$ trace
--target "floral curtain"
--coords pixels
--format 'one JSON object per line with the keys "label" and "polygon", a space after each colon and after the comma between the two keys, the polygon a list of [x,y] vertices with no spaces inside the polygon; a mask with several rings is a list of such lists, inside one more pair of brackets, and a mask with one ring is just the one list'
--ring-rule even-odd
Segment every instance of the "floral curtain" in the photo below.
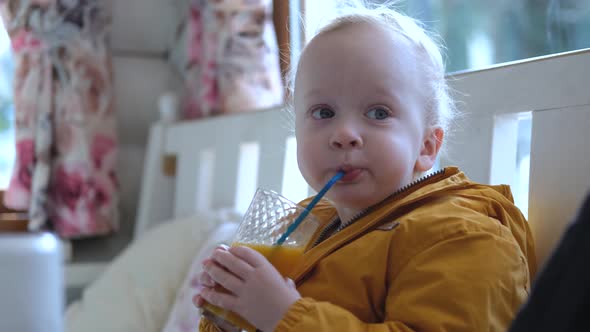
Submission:
{"label": "floral curtain", "polygon": [[5,204],[11,208],[29,210],[29,230],[51,229],[64,238],[74,238],[103,235],[113,232],[118,228],[117,211],[118,196],[115,169],[117,146],[112,82],[113,76],[108,40],[110,17],[103,0],[0,0],[2,18],[10,36],[16,65],[14,88],[14,96],[16,127],[16,162],[5,198]]}
{"label": "floral curtain", "polygon": [[186,95],[184,100],[183,117],[189,119],[218,114],[255,110],[280,105],[283,101],[283,87],[281,77],[277,41],[272,18],[272,0],[190,0],[190,13],[187,24],[188,62],[185,69]]}

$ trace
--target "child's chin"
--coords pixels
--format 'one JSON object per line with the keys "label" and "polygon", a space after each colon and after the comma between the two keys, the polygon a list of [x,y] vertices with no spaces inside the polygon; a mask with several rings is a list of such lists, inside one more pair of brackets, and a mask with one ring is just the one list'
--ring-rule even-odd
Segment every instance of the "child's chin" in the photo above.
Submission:
{"label": "child's chin", "polygon": [[335,205],[345,207],[350,209],[359,210],[363,210],[378,202],[372,203],[372,201],[367,199],[361,195],[348,194],[344,193],[342,194],[333,196],[328,198],[330,202]]}

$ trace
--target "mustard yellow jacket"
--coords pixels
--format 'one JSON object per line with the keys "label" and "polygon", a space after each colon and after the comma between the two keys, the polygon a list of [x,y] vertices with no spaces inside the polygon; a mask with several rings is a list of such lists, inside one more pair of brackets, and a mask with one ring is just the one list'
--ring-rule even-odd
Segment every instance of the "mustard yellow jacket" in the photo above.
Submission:
{"label": "mustard yellow jacket", "polygon": [[[471,181],[456,168],[450,167],[400,190],[380,204],[369,209],[357,221],[308,250],[304,262],[293,277],[303,298],[292,305],[277,327],[276,331],[491,331],[505,331],[522,303],[527,298],[532,278],[536,271],[532,234],[526,220],[515,205],[508,187],[483,185]],[[327,201],[314,207],[313,213],[329,227],[331,222],[337,218],[336,212]],[[219,331],[208,320],[202,320],[201,331]]]}

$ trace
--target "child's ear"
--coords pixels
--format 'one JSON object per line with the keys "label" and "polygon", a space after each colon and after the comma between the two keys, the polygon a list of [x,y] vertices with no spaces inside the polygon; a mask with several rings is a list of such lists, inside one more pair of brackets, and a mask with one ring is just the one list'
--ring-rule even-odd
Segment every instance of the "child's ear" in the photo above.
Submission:
{"label": "child's ear", "polygon": [[422,146],[415,165],[414,173],[421,173],[425,172],[429,170],[433,167],[444,138],[444,131],[439,127],[430,127],[427,131],[423,141]]}

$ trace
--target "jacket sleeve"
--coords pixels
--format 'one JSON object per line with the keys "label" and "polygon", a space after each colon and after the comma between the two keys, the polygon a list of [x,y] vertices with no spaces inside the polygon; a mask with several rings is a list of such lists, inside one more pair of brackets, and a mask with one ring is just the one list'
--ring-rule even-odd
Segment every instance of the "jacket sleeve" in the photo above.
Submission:
{"label": "jacket sleeve", "polygon": [[232,325],[227,325],[230,323],[221,323],[217,324],[214,319],[212,320],[211,320],[205,316],[207,315],[202,315],[200,320],[199,323],[199,331],[204,332],[239,332],[240,330],[234,326]]}
{"label": "jacket sleeve", "polygon": [[483,232],[467,232],[463,231],[425,248],[416,254],[393,275],[389,276],[388,292],[384,300],[385,311],[382,323],[364,323],[347,310],[327,302],[319,302],[309,298],[303,298],[292,305],[277,327],[276,331],[419,331],[451,331],[455,332],[490,331],[506,331],[520,304],[527,298],[529,282],[528,269],[522,253],[515,240]]}
{"label": "jacket sleeve", "polygon": [[199,323],[199,331],[202,332],[218,332],[220,331],[212,322],[205,318],[201,318],[200,322]]}

